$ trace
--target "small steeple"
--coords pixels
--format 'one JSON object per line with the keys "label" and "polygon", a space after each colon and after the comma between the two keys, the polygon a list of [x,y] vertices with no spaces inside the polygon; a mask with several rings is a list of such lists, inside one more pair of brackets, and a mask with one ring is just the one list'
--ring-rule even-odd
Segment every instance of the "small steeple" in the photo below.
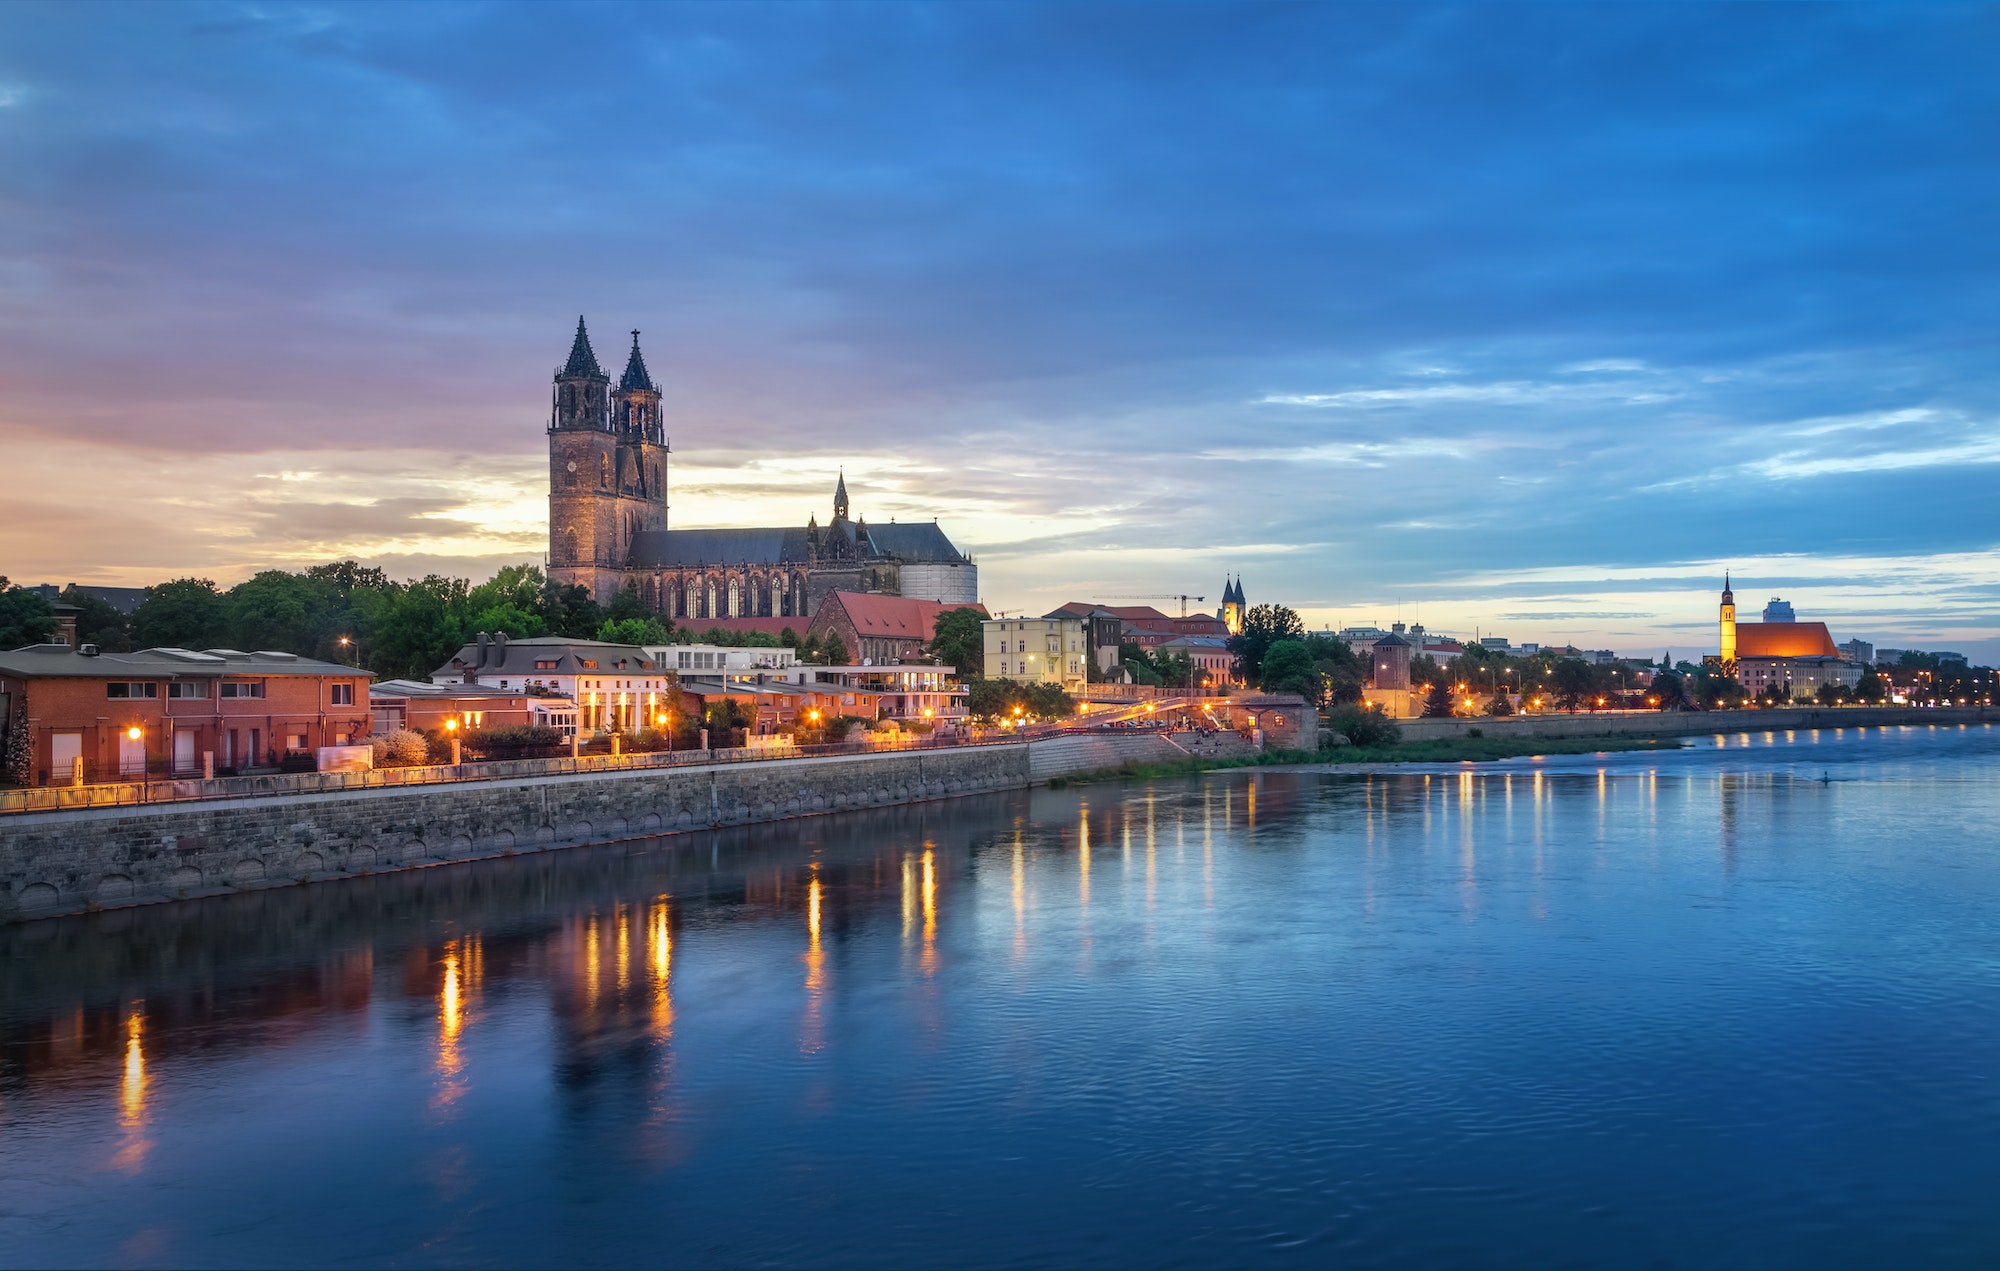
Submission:
{"label": "small steeple", "polygon": [[[649,376],[640,351],[638,339],[640,332],[636,328],[631,332],[633,340],[630,356],[619,385],[621,391],[637,390],[657,391]],[[588,348],[587,343],[583,346],[587,356]],[[580,326],[579,340],[583,339]],[[572,364],[577,356],[572,353]]]}
{"label": "small steeple", "polygon": [[595,357],[590,344],[583,316],[580,314],[576,334],[568,361],[554,378],[606,378]]}
{"label": "small steeple", "polygon": [[849,511],[849,497],[844,482],[844,467],[840,471],[834,497],[834,514],[836,519],[844,519],[848,517]]}
{"label": "small steeple", "polygon": [[1721,599],[1722,603],[1727,604],[1733,604],[1733,592],[1731,586],[1729,573],[1726,569],[1725,576],[1725,585]]}

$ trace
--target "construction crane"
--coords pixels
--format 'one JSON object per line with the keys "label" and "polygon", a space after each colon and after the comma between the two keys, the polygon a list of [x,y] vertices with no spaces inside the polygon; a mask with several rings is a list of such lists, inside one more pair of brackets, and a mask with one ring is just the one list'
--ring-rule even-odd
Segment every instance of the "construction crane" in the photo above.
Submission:
{"label": "construction crane", "polygon": [[1132,595],[1128,596],[1094,597],[1098,601],[1109,599],[1115,600],[1134,599],[1148,600],[1161,599],[1176,599],[1180,602],[1182,619],[1187,617],[1187,607],[1190,600],[1198,604],[1205,602],[1205,596],[1184,594],[1166,594],[1162,595]]}

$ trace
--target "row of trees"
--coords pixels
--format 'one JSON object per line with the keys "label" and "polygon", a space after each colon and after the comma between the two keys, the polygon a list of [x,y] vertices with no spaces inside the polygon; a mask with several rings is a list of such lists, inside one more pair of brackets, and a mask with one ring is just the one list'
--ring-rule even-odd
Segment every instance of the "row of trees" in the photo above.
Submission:
{"label": "row of trees", "polygon": [[[640,645],[695,643],[796,647],[802,660],[826,664],[844,663],[849,653],[837,635],[807,641],[788,629],[781,635],[681,628],[647,610],[633,587],[602,607],[580,586],[557,585],[536,565],[507,565],[483,583],[437,575],[404,582],[350,561],[295,572],[267,570],[226,590],[203,578],[179,578],[147,589],[146,599],[129,615],[72,586],[58,600],[78,607],[78,639],[111,653],[154,647],[272,650],[356,665],[387,677],[423,678],[483,631],[520,638],[549,635]],[[49,640],[57,629],[54,609],[43,596],[0,579],[0,650]]]}

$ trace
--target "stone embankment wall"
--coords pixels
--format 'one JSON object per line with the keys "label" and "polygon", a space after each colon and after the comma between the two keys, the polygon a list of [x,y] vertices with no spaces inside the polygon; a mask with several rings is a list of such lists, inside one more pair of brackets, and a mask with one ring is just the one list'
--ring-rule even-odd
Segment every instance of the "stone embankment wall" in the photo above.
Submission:
{"label": "stone embankment wall", "polygon": [[1115,769],[1131,764],[1169,763],[1189,759],[1189,752],[1159,733],[1137,733],[1071,734],[1035,741],[1028,746],[1029,780],[1035,782],[1089,772]]}
{"label": "stone embankment wall", "polygon": [[12,815],[0,819],[0,921],[349,876],[684,830],[1021,787],[1031,783],[1030,745],[1006,745],[626,771]]}
{"label": "stone embankment wall", "polygon": [[1398,721],[1404,742],[1464,737],[1470,729],[1480,729],[1486,737],[1518,737],[1577,738],[1621,736],[1679,736],[1703,734],[1916,724],[1957,725],[1963,723],[2000,722],[2000,708],[1971,707],[1930,709],[1903,707],[1848,707],[1628,714],[1557,714],[1483,718],[1418,719]]}

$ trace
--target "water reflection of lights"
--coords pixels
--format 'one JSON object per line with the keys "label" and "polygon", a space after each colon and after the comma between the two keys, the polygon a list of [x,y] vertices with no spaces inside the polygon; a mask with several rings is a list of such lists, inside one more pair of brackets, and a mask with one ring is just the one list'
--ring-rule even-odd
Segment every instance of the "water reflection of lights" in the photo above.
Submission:
{"label": "water reflection of lights", "polygon": [[135,1009],[127,1018],[127,1043],[125,1061],[120,1090],[121,1123],[128,1127],[138,1126],[143,1119],[147,1083],[143,1047],[143,1015]]}
{"label": "water reflection of lights", "polygon": [[809,1054],[818,1052],[824,1045],[824,1001],[826,985],[825,956],[821,941],[822,919],[822,884],[815,866],[808,890],[807,919],[809,943],[805,957],[806,971],[807,1010],[801,1037],[801,1052]]}
{"label": "water reflection of lights", "polygon": [[1091,850],[1089,811],[1087,805],[1080,811],[1079,828],[1079,886],[1080,906],[1085,912],[1090,908],[1090,884]]}
{"label": "water reflection of lights", "polygon": [[927,845],[922,857],[922,902],[924,923],[922,969],[928,975],[936,970],[936,873],[935,852]]}
{"label": "water reflection of lights", "polygon": [[1024,849],[1022,832],[1017,822],[1014,837],[1012,859],[1012,898],[1015,918],[1014,955],[1017,960],[1025,955],[1025,888]]}
{"label": "water reflection of lights", "polygon": [[126,1018],[126,1051],[119,1092],[120,1123],[125,1135],[113,1160],[114,1167],[129,1173],[138,1172],[152,1145],[152,1140],[144,1135],[149,1081],[144,1056],[144,1015],[136,1003]]}
{"label": "water reflection of lights", "polygon": [[656,901],[651,910],[647,932],[648,956],[653,978],[653,1023],[656,1036],[663,1041],[670,1037],[674,1018],[670,987],[670,977],[672,957],[672,939],[667,898],[663,896]]}
{"label": "water reflection of lights", "polygon": [[438,1033],[436,1065],[440,1082],[433,1106],[440,1110],[448,1108],[465,1092],[465,1063],[461,1045],[461,1036],[467,1024],[470,1003],[481,976],[483,949],[476,939],[448,941],[444,948],[443,967],[438,996]]}

